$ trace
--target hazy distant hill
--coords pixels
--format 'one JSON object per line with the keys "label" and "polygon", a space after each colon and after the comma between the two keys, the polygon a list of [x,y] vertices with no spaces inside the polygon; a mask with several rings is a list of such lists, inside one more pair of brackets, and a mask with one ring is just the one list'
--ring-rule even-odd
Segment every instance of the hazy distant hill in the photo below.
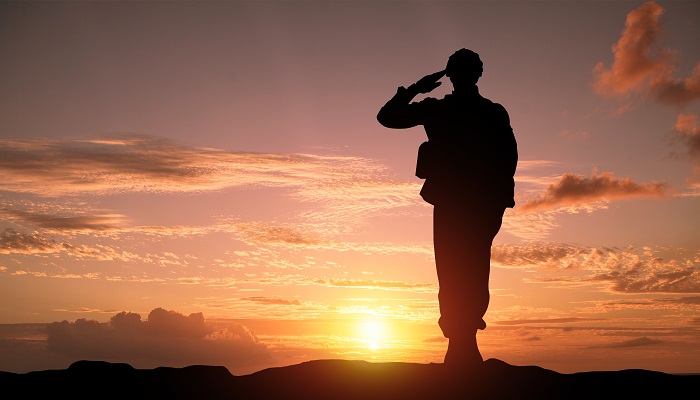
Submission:
{"label": "hazy distant hill", "polygon": [[660,398],[671,399],[697,395],[697,389],[700,385],[700,375],[676,375],[644,370],[632,370],[562,374],[534,366],[513,366],[496,359],[488,359],[479,371],[451,371],[441,364],[371,363],[362,361],[328,360],[312,361],[286,367],[266,369],[250,375],[232,376],[225,367],[211,366],[193,366],[182,368],[159,368],[148,370],[135,369],[127,364],[117,364],[95,361],[80,361],[71,365],[68,369],[32,372],[24,374],[0,372],[0,385],[4,394],[14,393],[14,398],[59,398],[194,399],[468,399],[547,399]]}

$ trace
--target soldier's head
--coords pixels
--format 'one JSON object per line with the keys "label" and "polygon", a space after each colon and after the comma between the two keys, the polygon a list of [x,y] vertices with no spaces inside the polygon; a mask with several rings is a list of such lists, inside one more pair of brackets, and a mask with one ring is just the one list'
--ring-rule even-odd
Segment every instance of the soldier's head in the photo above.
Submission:
{"label": "soldier's head", "polygon": [[468,49],[462,48],[450,56],[446,68],[446,76],[448,76],[455,87],[460,86],[475,85],[483,72],[483,64],[478,54]]}

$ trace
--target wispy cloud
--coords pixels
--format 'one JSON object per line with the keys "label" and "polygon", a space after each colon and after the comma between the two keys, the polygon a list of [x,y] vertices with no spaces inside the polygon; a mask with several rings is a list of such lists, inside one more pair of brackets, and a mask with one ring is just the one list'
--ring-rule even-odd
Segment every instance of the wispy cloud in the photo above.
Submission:
{"label": "wispy cloud", "polygon": [[46,231],[70,232],[91,231],[104,231],[117,229],[124,224],[125,216],[118,214],[101,214],[79,215],[56,215],[24,210],[0,210],[0,213],[5,214],[8,218],[31,224]]}
{"label": "wispy cloud", "polygon": [[535,243],[533,244],[515,244],[503,245],[497,244],[492,247],[491,256],[492,262],[502,267],[529,268],[551,268],[560,269],[573,268],[581,265],[581,259],[594,250],[577,246],[559,243]]}
{"label": "wispy cloud", "polygon": [[[399,181],[390,176],[386,167],[376,161],[360,157],[301,154],[272,154],[232,152],[183,146],[158,137],[138,135],[122,135],[107,139],[85,140],[30,140],[8,139],[0,140],[0,184],[4,191],[27,193],[39,196],[102,195],[117,193],[168,193],[212,191],[238,187],[263,187],[287,189],[290,196],[300,201],[321,204],[316,210],[306,212],[304,217],[309,220],[332,218],[337,221],[358,220],[377,213],[383,213],[400,207],[424,205],[419,195],[420,183]],[[100,221],[71,216],[60,217],[13,208],[9,208],[15,217],[56,228],[80,227],[108,229],[119,221],[120,215],[102,215]]]}
{"label": "wispy cloud", "polygon": [[683,305],[687,305],[700,306],[700,296],[689,296],[685,297],[663,298],[654,300],[659,303],[666,304]]}
{"label": "wispy cloud", "polygon": [[25,254],[31,254],[49,252],[59,251],[62,247],[50,239],[36,233],[23,233],[9,229],[0,232],[0,254],[10,254],[14,253]]}
{"label": "wispy cloud", "polygon": [[594,276],[591,280],[609,282],[613,291],[627,293],[700,293],[700,268],[696,265],[686,265],[673,261],[667,263],[651,261],[643,264],[614,268],[608,273]]}
{"label": "wispy cloud", "polygon": [[113,314],[118,311],[116,310],[104,310],[87,307],[80,307],[76,309],[55,309],[52,311],[63,312],[83,314],[90,313]]}
{"label": "wispy cloud", "polygon": [[314,189],[341,186],[352,186],[370,179],[377,184],[388,180],[385,167],[370,160],[357,157],[325,156],[306,154],[272,154],[231,152],[183,146],[162,138],[139,135],[122,135],[109,140],[31,140],[5,139],[0,142],[0,168],[4,190],[55,196],[79,193],[105,194],[119,192],[172,192],[218,190],[223,188],[250,185],[257,186],[309,188]]}
{"label": "wispy cloud", "polygon": [[[140,262],[160,266],[188,263],[172,253],[156,253],[138,254],[132,251],[128,251],[118,246],[96,243],[87,244],[81,243],[73,243],[69,240],[60,240],[34,232],[30,233],[18,232],[10,228],[0,232],[0,254],[56,256],[66,256],[75,260],[115,261],[128,262]],[[67,277],[86,277],[94,278],[102,275],[103,271],[95,273],[70,273],[51,271],[27,271],[23,267],[14,272],[21,270],[25,274],[29,273],[42,276]]]}
{"label": "wispy cloud", "polygon": [[287,224],[256,222],[234,222],[211,228],[215,230],[219,229],[238,234],[241,240],[252,246],[270,246],[274,247],[319,249],[344,252],[349,251],[355,251],[368,254],[384,254],[411,253],[427,257],[432,257],[432,246],[427,243],[403,243],[381,242],[358,242],[347,240],[332,240],[323,228],[313,224]]}
{"label": "wispy cloud", "polygon": [[[621,248],[579,246],[556,243],[534,243],[525,245],[497,245],[492,248],[492,260],[494,264],[504,268],[528,269],[539,274],[537,278],[526,278],[526,281],[552,285],[577,286],[601,286],[612,292],[621,293],[700,293],[700,265],[691,252],[678,249],[674,252],[662,249],[627,247]],[[667,258],[660,256],[659,252],[671,255]]]}
{"label": "wispy cloud", "polygon": [[564,318],[555,318],[533,319],[504,320],[498,321],[493,322],[499,325],[517,325],[540,324],[560,324],[567,323],[565,324],[583,322],[601,321],[601,318],[594,318],[572,317],[566,317]]}
{"label": "wispy cloud", "polygon": [[254,296],[256,297],[248,297],[242,298],[239,300],[264,304],[269,305],[300,305],[301,303],[298,299],[290,300],[274,297]]}
{"label": "wispy cloud", "polygon": [[670,194],[670,188],[668,184],[662,182],[642,183],[636,183],[630,178],[616,178],[612,172],[604,172],[599,174],[595,173],[588,177],[567,173],[561,176],[558,182],[550,185],[542,195],[538,198],[527,201],[517,208],[522,212],[539,211],[568,206],[582,206],[598,202],[605,202],[616,199],[637,198],[643,197],[662,198]]}
{"label": "wispy cloud", "polygon": [[232,223],[229,228],[240,235],[243,240],[251,244],[257,245],[261,244],[295,246],[311,246],[320,244],[320,240],[312,229],[310,234],[308,230],[302,232],[297,225],[287,224],[288,225],[257,222],[243,222],[241,223]]}
{"label": "wispy cloud", "polygon": [[583,309],[580,311],[596,313],[607,313],[617,310],[672,310],[676,314],[683,312],[687,312],[695,315],[700,309],[700,296],[675,296],[677,297],[645,298],[637,298],[633,299],[625,298],[618,300],[595,301],[595,305],[589,309]]}
{"label": "wispy cloud", "polygon": [[536,212],[529,213],[516,211],[520,206],[516,204],[516,209],[508,209],[504,215],[501,232],[511,234],[519,238],[529,241],[539,241],[546,240],[552,230],[558,226],[557,221],[557,216],[561,213],[557,210],[541,212]]}
{"label": "wispy cloud", "polygon": [[653,339],[646,337],[641,337],[633,339],[612,343],[606,345],[598,346],[593,346],[590,348],[610,348],[614,349],[635,348],[646,346],[655,345],[659,344],[664,342],[657,339]]}
{"label": "wispy cloud", "polygon": [[321,285],[335,287],[359,288],[366,289],[397,290],[402,291],[411,291],[429,293],[436,292],[436,284],[432,283],[419,283],[399,281],[375,280],[340,279],[339,279],[315,279],[314,283]]}
{"label": "wispy cloud", "polygon": [[682,79],[672,76],[677,69],[675,57],[677,52],[669,50],[660,50],[655,54],[654,52],[662,26],[659,20],[665,9],[651,0],[627,14],[625,28],[619,40],[612,48],[614,60],[609,68],[601,61],[594,67],[595,81],[595,89],[600,93],[606,95],[622,95],[632,92],[649,92],[660,102],[681,106],[700,98],[700,63],[696,65],[689,77]]}

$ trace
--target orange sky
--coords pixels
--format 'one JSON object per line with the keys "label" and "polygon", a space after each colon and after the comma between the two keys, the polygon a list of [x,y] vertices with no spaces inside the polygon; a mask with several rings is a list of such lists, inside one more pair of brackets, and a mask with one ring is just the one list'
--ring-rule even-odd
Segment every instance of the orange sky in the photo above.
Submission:
{"label": "orange sky", "polygon": [[[393,132],[378,125],[375,114],[396,89],[444,67],[448,56],[463,46],[478,52],[485,64],[479,92],[508,109],[519,147],[515,208],[508,211],[493,249],[488,328],[478,335],[482,355],[519,365],[537,365],[562,372],[640,368],[672,372],[700,372],[700,123],[699,4],[692,2],[139,2],[0,3],[0,311],[0,370],[20,372],[66,366],[84,358],[126,362],[138,367],[203,364],[226,365],[235,375],[312,359],[347,358],[375,361],[441,362],[447,344],[437,325],[437,283],[432,252],[431,209],[419,196],[421,181],[413,176],[417,147],[426,137],[421,128]],[[440,97],[452,90],[448,81],[430,96]]]}

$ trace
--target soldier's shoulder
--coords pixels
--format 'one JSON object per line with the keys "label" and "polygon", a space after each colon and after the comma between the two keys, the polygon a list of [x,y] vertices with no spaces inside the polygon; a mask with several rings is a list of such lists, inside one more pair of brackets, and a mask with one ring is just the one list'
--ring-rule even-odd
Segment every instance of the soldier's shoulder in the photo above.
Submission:
{"label": "soldier's shoulder", "polygon": [[501,121],[506,124],[510,124],[510,117],[506,109],[503,105],[484,98],[484,104],[487,114],[491,116],[494,120]]}
{"label": "soldier's shoulder", "polygon": [[489,106],[491,109],[495,114],[508,116],[508,113],[506,109],[502,104],[494,102],[488,99],[486,99],[488,102]]}
{"label": "soldier's shoulder", "polygon": [[492,107],[502,107],[500,103],[497,103],[488,98],[487,98],[483,96],[479,96],[481,100],[482,104]]}

